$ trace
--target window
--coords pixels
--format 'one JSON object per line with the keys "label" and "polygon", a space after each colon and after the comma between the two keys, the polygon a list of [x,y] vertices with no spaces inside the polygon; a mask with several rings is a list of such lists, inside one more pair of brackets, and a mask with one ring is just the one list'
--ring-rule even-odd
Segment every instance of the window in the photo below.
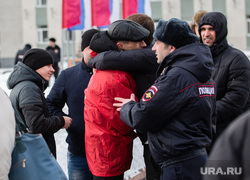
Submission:
{"label": "window", "polygon": [[38,42],[39,44],[43,44],[48,42],[48,31],[47,27],[42,27],[38,28]]}
{"label": "window", "polygon": [[37,7],[43,7],[47,5],[47,0],[37,0],[36,3]]}
{"label": "window", "polygon": [[158,20],[162,18],[162,1],[160,0],[151,0],[151,4],[152,18],[155,22],[156,22],[160,21]]}
{"label": "window", "polygon": [[247,36],[250,37],[250,17],[248,18],[247,19]]}
{"label": "window", "polygon": [[184,20],[191,22],[189,21],[191,21],[193,16],[194,10],[193,0],[181,0],[181,19]]}

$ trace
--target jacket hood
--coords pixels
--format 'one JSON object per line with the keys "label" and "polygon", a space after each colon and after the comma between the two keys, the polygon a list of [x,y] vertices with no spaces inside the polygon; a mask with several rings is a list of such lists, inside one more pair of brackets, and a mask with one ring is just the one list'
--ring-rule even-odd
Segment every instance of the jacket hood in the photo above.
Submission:
{"label": "jacket hood", "polygon": [[47,88],[48,84],[48,82],[44,79],[37,73],[33,70],[21,62],[18,62],[14,67],[13,71],[8,78],[7,83],[7,85],[9,89],[13,89],[17,84],[23,81],[31,81],[38,85],[41,90],[43,91]]}
{"label": "jacket hood", "polygon": [[188,71],[196,77],[199,81],[203,83],[208,81],[211,77],[212,72],[214,68],[214,65],[211,53],[208,46],[204,44],[190,44],[177,49],[166,57],[160,65],[159,69],[158,70],[158,74],[162,72],[165,67],[167,71],[171,69],[171,68],[178,67],[182,68]]}
{"label": "jacket hood", "polygon": [[[204,25],[211,25],[214,29],[216,33],[216,40],[213,46],[211,47],[210,48],[213,55],[214,56],[218,55],[219,53],[227,47],[228,47],[227,38],[226,40],[228,31],[227,28],[227,20],[223,13],[217,12],[208,12],[210,13],[206,13],[201,19],[199,25],[199,31],[200,37],[201,37],[201,28]],[[200,39],[200,41],[203,43],[201,38]]]}

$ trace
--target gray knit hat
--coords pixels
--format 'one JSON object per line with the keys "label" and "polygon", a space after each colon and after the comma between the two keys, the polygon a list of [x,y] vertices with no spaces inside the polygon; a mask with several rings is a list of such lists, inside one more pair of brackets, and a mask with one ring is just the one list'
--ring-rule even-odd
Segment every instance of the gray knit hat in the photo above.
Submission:
{"label": "gray knit hat", "polygon": [[188,23],[185,21],[176,18],[172,18],[168,21],[162,20],[162,19],[159,21],[153,36],[155,39],[165,43],[173,46],[177,48],[184,46],[188,44],[194,43],[196,42],[198,37],[193,33]]}

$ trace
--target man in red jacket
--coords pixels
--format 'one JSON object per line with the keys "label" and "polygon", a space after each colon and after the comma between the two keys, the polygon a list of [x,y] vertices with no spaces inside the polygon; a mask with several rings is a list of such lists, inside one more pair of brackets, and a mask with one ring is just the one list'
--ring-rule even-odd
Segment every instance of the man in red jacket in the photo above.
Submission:
{"label": "man in red jacket", "polygon": [[[133,129],[120,120],[120,113],[113,107],[114,97],[120,96],[129,98],[132,92],[136,93],[136,85],[131,73],[115,70],[96,70],[89,83],[88,87],[85,91],[85,107],[84,111],[85,123],[85,141],[86,155],[90,170],[94,176],[94,180],[102,179],[123,180],[124,172],[130,168],[132,156],[133,139],[137,136]],[[110,47],[113,51],[114,49],[123,50],[140,49],[146,46],[144,39],[149,35],[149,31],[137,23],[130,20],[118,20],[111,24],[107,31],[105,31],[95,34],[91,40],[89,52],[93,50],[97,53],[106,50],[105,48]]]}

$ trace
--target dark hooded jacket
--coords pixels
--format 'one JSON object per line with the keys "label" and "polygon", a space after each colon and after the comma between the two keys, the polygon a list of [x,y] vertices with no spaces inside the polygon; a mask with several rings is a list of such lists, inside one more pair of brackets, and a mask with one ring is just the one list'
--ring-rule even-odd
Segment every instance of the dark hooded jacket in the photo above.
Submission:
{"label": "dark hooded jacket", "polygon": [[10,99],[12,103],[16,108],[22,118],[25,122],[31,132],[35,134],[40,133],[42,134],[49,147],[50,150],[56,158],[56,147],[55,143],[54,134],[56,132],[64,126],[64,120],[62,116],[54,116],[50,117],[48,109],[46,104],[46,100],[44,96],[44,91],[49,83],[45,80],[37,73],[29,67],[22,63],[23,62],[18,62],[18,64],[14,66],[14,70],[10,75],[7,81],[8,88],[12,90],[10,94]]}
{"label": "dark hooded jacket", "polygon": [[[162,166],[166,166],[177,161],[176,158],[186,154],[190,151],[196,150],[202,148],[208,147],[210,144],[215,123],[216,114],[215,99],[215,83],[211,78],[211,74],[213,70],[213,64],[211,54],[207,45],[199,44],[191,44],[182,47],[169,54],[163,61],[159,67],[158,74],[161,74],[154,84],[146,91],[139,103],[132,101],[122,106],[121,111],[121,119],[130,126],[141,132],[148,132],[148,137],[149,145],[152,155],[157,163]],[[187,157],[192,159],[192,156]]]}
{"label": "dark hooded jacket", "polygon": [[215,65],[212,77],[216,83],[217,89],[216,103],[217,105],[217,132],[215,138],[221,134],[221,133],[228,125],[231,122],[237,117],[249,108],[250,102],[250,64],[248,59],[244,53],[239,50],[228,45],[226,37],[227,37],[227,21],[225,17],[222,13],[216,12],[211,12],[204,15],[201,20],[199,26],[199,32],[201,36],[201,27],[204,25],[211,25],[214,29],[216,33],[216,40],[214,44],[210,49],[213,56],[213,60]]}

